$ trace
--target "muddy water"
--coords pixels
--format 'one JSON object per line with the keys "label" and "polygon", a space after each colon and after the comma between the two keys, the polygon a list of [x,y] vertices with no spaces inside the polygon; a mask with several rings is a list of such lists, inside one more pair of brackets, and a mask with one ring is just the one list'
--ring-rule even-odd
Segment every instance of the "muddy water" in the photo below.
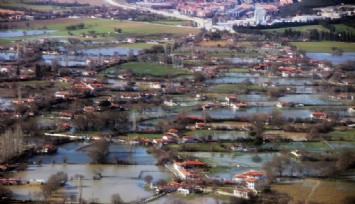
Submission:
{"label": "muddy water", "polygon": [[[50,164],[53,162],[59,164],[63,162],[63,158],[67,158],[67,163],[72,164],[86,164],[90,163],[90,159],[87,155],[87,151],[90,147],[81,149],[83,147],[90,143],[78,142],[72,142],[74,143],[69,143],[62,145],[58,148],[58,152],[56,154],[46,155],[38,155],[27,160],[32,163],[40,161],[45,164]],[[109,159],[116,158],[118,157],[121,160],[128,160],[133,163],[139,165],[153,165],[156,163],[156,159],[151,155],[146,153],[146,149],[141,146],[128,146],[120,144],[110,144]]]}
{"label": "muddy water", "polygon": [[[162,179],[166,179],[173,178],[173,175],[163,167],[155,166],[156,160],[152,155],[147,154],[145,147],[137,146],[129,147],[119,144],[111,144],[109,157],[117,156],[121,159],[127,159],[138,165],[89,165],[90,160],[86,155],[88,148],[78,149],[86,144],[82,142],[74,142],[59,146],[58,153],[51,155],[39,155],[29,159],[29,162],[35,162],[41,160],[43,165],[30,165],[26,171],[15,173],[14,177],[19,178],[24,180],[37,179],[47,180],[53,174],[60,171],[67,173],[69,178],[75,178],[75,175],[83,175],[82,186],[82,196],[85,200],[89,200],[93,199],[97,200],[101,203],[110,203],[111,194],[119,194],[125,202],[133,201],[141,198],[148,197],[155,192],[144,190],[145,183],[144,178],[147,174],[153,176],[153,182]],[[16,186],[8,187],[15,193],[15,197],[19,199],[36,199],[33,192],[40,191],[40,186],[29,186]],[[69,181],[64,188],[65,195],[71,195],[78,196],[78,181],[74,179]],[[100,180],[93,180],[93,177],[99,172],[104,177]],[[67,157],[67,164],[63,164],[63,157]]]}
{"label": "muddy water", "polygon": [[[208,175],[213,178],[226,179],[230,179],[231,175],[241,173],[252,169],[257,170],[262,170],[263,164],[271,160],[275,156],[279,155],[279,153],[248,153],[242,152],[224,153],[202,152],[197,152],[192,154],[198,158],[203,158],[204,160],[208,160],[208,165],[213,166],[224,166],[225,168],[215,173]],[[261,160],[260,162],[255,162],[251,159],[256,155],[260,156]]]}
{"label": "muddy water", "polygon": [[[96,199],[101,203],[110,203],[111,194],[119,194],[124,201],[127,202],[136,200],[140,198],[148,197],[154,193],[151,191],[146,191],[144,188],[145,183],[143,179],[147,174],[153,176],[154,180],[171,178],[173,176],[164,169],[153,165],[134,165],[130,166],[108,165],[73,165],[57,164],[55,165],[48,164],[40,166],[31,165],[27,171],[16,173],[15,177],[27,180],[32,179],[41,179],[46,180],[53,174],[57,172],[62,171],[68,174],[69,178],[72,178],[79,174],[84,176],[82,183],[82,197],[86,200]],[[26,199],[33,198],[34,192],[40,191],[40,186],[34,186],[30,187],[28,186],[8,187],[14,192],[16,197],[20,199]],[[64,188],[66,195],[73,195],[78,196],[78,190],[79,182],[74,179],[68,181]],[[103,177],[101,180],[93,180],[92,178],[97,172],[101,173]]]}

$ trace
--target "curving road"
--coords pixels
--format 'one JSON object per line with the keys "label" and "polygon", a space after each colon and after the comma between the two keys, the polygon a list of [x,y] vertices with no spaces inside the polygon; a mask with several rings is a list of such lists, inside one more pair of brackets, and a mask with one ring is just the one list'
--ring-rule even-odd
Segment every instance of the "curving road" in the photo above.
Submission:
{"label": "curving road", "polygon": [[202,19],[203,18],[191,17],[179,14],[176,10],[176,12],[169,12],[158,10],[156,10],[149,8],[146,7],[129,4],[118,3],[114,0],[104,0],[108,3],[114,6],[117,6],[126,9],[136,9],[143,10],[162,15],[167,16],[178,18],[186,20],[190,20],[196,22],[197,26],[197,28],[204,28],[207,30],[213,29],[212,28],[212,27],[207,24],[206,25],[206,20]]}

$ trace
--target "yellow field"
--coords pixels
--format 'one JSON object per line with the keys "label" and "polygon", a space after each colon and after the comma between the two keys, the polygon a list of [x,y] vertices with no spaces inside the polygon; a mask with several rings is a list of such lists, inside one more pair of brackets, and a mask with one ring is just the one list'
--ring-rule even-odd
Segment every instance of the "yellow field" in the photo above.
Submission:
{"label": "yellow field", "polygon": [[321,203],[328,204],[344,203],[344,199],[347,197],[354,196],[355,188],[354,184],[350,182],[340,181],[308,179],[304,179],[296,183],[290,184],[278,184],[272,185],[272,190],[276,190],[276,191],[289,194],[292,198],[293,202],[291,203],[296,203],[300,201],[304,201]]}
{"label": "yellow field", "polygon": [[265,131],[264,134],[271,135],[279,135],[284,138],[287,139],[291,139],[295,141],[301,141],[306,140],[306,138],[308,134],[309,133],[297,132],[290,132],[284,131],[274,130],[272,131]]}

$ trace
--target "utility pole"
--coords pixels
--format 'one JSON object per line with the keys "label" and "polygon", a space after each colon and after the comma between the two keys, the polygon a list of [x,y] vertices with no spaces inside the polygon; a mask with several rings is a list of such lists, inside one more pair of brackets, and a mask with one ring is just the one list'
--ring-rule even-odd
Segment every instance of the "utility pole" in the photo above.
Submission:
{"label": "utility pole", "polygon": [[78,199],[78,203],[81,204],[82,202],[82,184],[81,175],[78,175],[78,193],[79,195]]}

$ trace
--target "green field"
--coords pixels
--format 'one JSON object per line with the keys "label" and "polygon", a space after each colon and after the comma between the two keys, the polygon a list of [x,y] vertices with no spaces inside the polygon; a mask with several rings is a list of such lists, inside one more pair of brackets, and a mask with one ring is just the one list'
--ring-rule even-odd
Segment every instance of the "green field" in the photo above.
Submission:
{"label": "green field", "polygon": [[118,71],[119,70],[127,70],[132,71],[133,74],[142,75],[161,76],[172,75],[170,76],[181,75],[185,75],[191,73],[187,70],[186,70],[174,68],[170,65],[152,64],[146,63],[132,62],[130,63],[126,63],[119,66],[109,68],[103,73],[110,73],[110,74]]}
{"label": "green field", "polygon": [[26,85],[35,86],[42,87],[54,85],[55,86],[63,87],[70,86],[70,83],[64,82],[57,82],[43,81],[39,81],[36,80],[32,81],[26,81],[16,82],[14,83],[18,86],[28,86]]}
{"label": "green field", "polygon": [[[296,31],[305,32],[313,29],[317,29],[320,33],[322,31],[329,32],[329,29],[321,25],[307,25],[305,26],[289,27],[273,29],[263,29],[262,31],[270,32],[283,33],[284,33],[286,29],[293,29],[291,30]],[[355,33],[355,28],[350,27],[343,24],[333,24],[334,27],[337,32],[341,32],[345,31],[346,32],[350,32]]]}
{"label": "green field", "polygon": [[186,20],[161,20],[159,21],[153,21],[152,23],[158,24],[169,25],[181,25],[190,24],[193,22]]}
{"label": "green field", "polygon": [[8,39],[0,38],[0,45],[8,45],[12,43],[12,40]]}
{"label": "green field", "polygon": [[348,32],[355,33],[355,28],[347,26],[343,24],[336,24],[332,25],[334,26],[337,32],[345,32],[343,31]]}
{"label": "green field", "polygon": [[23,8],[35,10],[40,11],[54,11],[58,12],[62,11],[66,11],[70,10],[75,7],[54,6],[52,5],[42,5],[26,4],[22,2],[36,2],[38,1],[30,0],[23,1],[19,0],[10,0],[12,1],[1,0],[0,3],[1,5],[6,6],[18,8]]}
{"label": "green field", "polygon": [[228,70],[229,72],[234,73],[249,73],[249,69],[241,68],[232,68]]}
{"label": "green field", "polygon": [[136,138],[143,138],[152,139],[161,138],[162,136],[163,135],[155,134],[128,134],[127,137],[131,139]]}
{"label": "green field", "polygon": [[294,31],[299,31],[304,32],[309,30],[316,29],[319,31],[329,31],[329,30],[321,25],[305,25],[307,26],[290,27],[283,28],[271,29],[264,29],[263,31],[269,32],[284,33],[285,30],[288,29],[292,29]]}
{"label": "green field", "polygon": [[322,53],[326,52],[331,53],[332,51],[331,47],[336,47],[340,49],[345,52],[354,52],[355,50],[355,43],[338,42],[330,41],[322,41],[320,42],[291,42],[291,44],[295,46],[300,50],[307,51],[305,52],[319,53],[317,52]]}
{"label": "green field", "polygon": [[74,25],[80,23],[84,23],[85,25],[84,29],[75,30],[69,31],[75,35],[79,35],[82,33],[87,33],[90,31],[94,31],[97,33],[114,33],[114,28],[122,28],[122,33],[137,34],[156,34],[160,33],[181,34],[197,33],[198,29],[186,27],[180,27],[163,25],[141,22],[128,21],[124,21],[105,19],[53,19],[55,20],[36,21],[32,21],[31,25],[36,28],[42,28],[45,26],[51,30],[58,30],[50,35],[67,35],[68,33],[66,27],[70,25]]}
{"label": "green field", "polygon": [[327,134],[331,137],[332,140],[343,141],[341,140],[348,141],[355,141],[355,130],[351,130],[349,131],[334,131]]}

